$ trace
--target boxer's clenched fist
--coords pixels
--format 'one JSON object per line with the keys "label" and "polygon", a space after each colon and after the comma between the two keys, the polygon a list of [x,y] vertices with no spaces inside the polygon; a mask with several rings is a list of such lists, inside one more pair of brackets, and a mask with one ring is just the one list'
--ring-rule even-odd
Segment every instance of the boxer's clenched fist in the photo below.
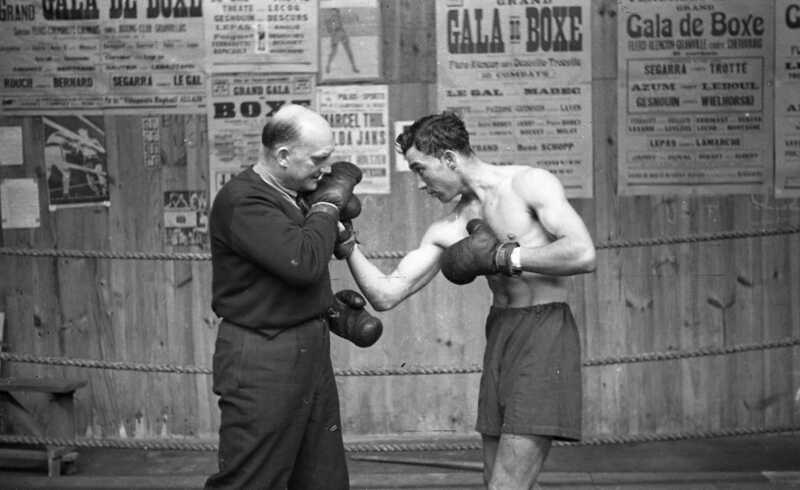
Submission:
{"label": "boxer's clenched fist", "polygon": [[516,242],[507,242],[501,243],[495,236],[487,223],[478,219],[468,221],[466,228],[469,236],[452,245],[445,250],[441,259],[441,269],[446,278],[456,284],[466,284],[471,282],[479,275],[489,275],[499,273],[514,275],[510,260],[512,250],[520,245]]}

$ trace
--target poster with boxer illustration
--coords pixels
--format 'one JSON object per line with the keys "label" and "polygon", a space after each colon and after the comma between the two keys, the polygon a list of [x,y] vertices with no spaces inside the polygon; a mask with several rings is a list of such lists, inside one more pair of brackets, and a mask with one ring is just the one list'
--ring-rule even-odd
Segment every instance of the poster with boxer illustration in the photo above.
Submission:
{"label": "poster with boxer illustration", "polygon": [[103,117],[99,115],[81,115],[79,116],[46,116],[42,118],[45,136],[44,158],[49,200],[49,209],[98,205],[110,206],[108,183],[107,156],[105,145],[105,133]]}
{"label": "poster with boxer illustration", "polygon": [[343,80],[366,80],[380,78],[382,74],[381,43],[381,20],[378,0],[320,0],[319,25],[320,81]]}

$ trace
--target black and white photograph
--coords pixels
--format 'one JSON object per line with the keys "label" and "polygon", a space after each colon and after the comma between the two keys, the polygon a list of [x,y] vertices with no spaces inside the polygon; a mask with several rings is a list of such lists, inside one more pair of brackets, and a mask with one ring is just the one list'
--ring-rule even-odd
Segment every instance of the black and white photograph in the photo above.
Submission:
{"label": "black and white photograph", "polygon": [[800,490],[800,0],[0,0],[0,489],[529,490]]}
{"label": "black and white photograph", "polygon": [[109,205],[109,197],[105,133],[102,116],[86,115],[78,116],[46,116],[42,118],[45,136],[44,143],[44,161],[46,169],[49,203],[50,208]]}

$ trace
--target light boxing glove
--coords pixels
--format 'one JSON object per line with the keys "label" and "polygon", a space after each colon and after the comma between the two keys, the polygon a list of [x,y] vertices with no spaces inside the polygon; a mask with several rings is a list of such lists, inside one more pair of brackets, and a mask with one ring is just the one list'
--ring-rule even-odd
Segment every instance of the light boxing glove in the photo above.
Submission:
{"label": "light boxing glove", "polygon": [[368,347],[376,343],[382,334],[383,326],[381,320],[373,316],[365,310],[366,301],[358,292],[351,290],[341,290],[334,295],[334,302],[328,311],[328,320],[330,331],[360,347]]}
{"label": "light boxing glove", "polygon": [[456,284],[466,284],[471,282],[479,275],[489,275],[501,273],[511,276],[520,274],[521,270],[513,267],[511,263],[511,252],[519,246],[519,242],[500,242],[495,236],[487,223],[479,219],[473,219],[468,222],[466,228],[469,236],[452,245],[445,250],[441,258],[441,269],[445,277],[450,281]]}

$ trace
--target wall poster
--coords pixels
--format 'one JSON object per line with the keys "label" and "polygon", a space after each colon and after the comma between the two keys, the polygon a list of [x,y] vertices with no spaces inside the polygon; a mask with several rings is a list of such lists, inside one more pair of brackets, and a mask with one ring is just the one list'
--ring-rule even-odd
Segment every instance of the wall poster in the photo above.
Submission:
{"label": "wall poster", "polygon": [[776,7],[775,114],[775,172],[775,195],[779,198],[800,198],[800,0],[777,0]]}
{"label": "wall poster", "polygon": [[394,145],[389,142],[388,85],[338,85],[336,86],[319,86],[317,90],[317,111],[328,120],[333,130],[336,148],[330,161],[344,160],[354,163],[363,171],[363,179],[356,188],[356,192],[366,194],[390,194],[390,143],[393,152]]}
{"label": "wall poster", "polygon": [[[18,179],[0,179],[0,222],[3,229],[38,228],[41,223],[41,217],[39,205],[39,191],[37,179],[31,178],[20,178]],[[2,313],[0,313],[0,322],[2,322]]]}
{"label": "wall poster", "polygon": [[45,142],[44,154],[50,210],[68,207],[80,207],[98,205],[110,206],[107,173],[107,155],[105,145],[105,132],[103,116],[97,115],[81,115],[79,116],[46,116],[42,118],[44,124]]}
{"label": "wall poster", "polygon": [[318,14],[318,0],[288,0],[274,1],[252,0],[212,0],[206,2],[205,29],[209,73],[226,72],[316,72],[318,60],[317,24]]}
{"label": "wall poster", "polygon": [[773,3],[748,0],[676,0],[644,1],[620,1],[618,12],[618,79],[620,84],[618,103],[618,192],[623,195],[668,194],[720,194],[765,192],[772,183],[773,34]]}
{"label": "wall poster", "polygon": [[589,198],[593,194],[591,98],[591,0],[554,0],[546,2],[526,2],[467,0],[436,1],[438,110],[449,110],[460,114],[469,130],[473,147],[481,159],[500,165],[526,165],[545,168],[557,175],[563,183],[568,197]]}
{"label": "wall poster", "polygon": [[376,79],[382,77],[382,52],[380,7],[378,0],[319,0],[319,25],[320,81]]}
{"label": "wall poster", "polygon": [[178,112],[185,113],[201,113],[205,111],[205,81],[203,61],[205,57],[203,0],[189,0],[178,2],[117,0],[108,2],[72,1],[5,0],[0,3],[0,95],[4,114],[72,114],[78,111],[90,113],[103,109],[118,113]]}
{"label": "wall poster", "polygon": [[208,227],[208,203],[205,191],[193,190],[169,190],[164,193],[164,220],[165,240],[167,246],[203,246],[207,243]]}
{"label": "wall poster", "polygon": [[315,74],[278,74],[238,73],[236,74],[213,74],[211,78],[208,116],[210,177],[211,183],[210,201],[212,202],[218,191],[232,176],[258,161],[262,152],[261,134],[266,118],[286,102],[290,102],[313,107],[314,102]]}

